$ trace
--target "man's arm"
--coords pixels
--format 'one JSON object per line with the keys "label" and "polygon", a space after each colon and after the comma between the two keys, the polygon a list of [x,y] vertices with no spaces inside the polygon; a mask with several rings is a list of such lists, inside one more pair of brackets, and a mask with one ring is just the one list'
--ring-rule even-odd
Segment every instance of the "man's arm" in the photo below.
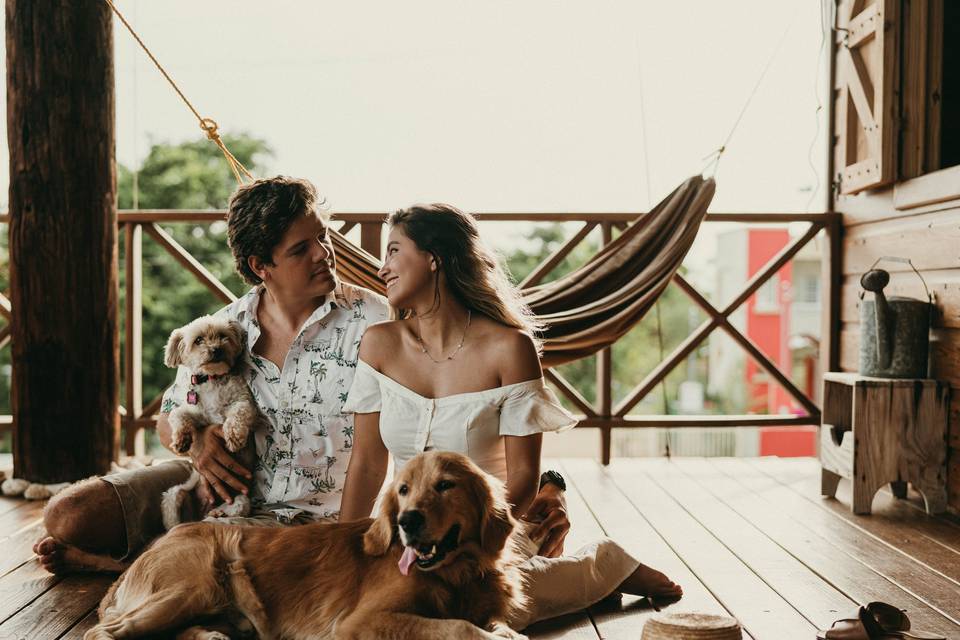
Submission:
{"label": "man's arm", "polygon": [[[225,502],[232,503],[235,493],[248,493],[247,483],[252,476],[250,471],[236,461],[225,447],[221,425],[210,425],[201,432],[202,444],[198,457],[192,457],[195,467],[209,487]],[[168,414],[162,413],[158,416],[156,429],[161,444],[171,451],[171,430]]]}

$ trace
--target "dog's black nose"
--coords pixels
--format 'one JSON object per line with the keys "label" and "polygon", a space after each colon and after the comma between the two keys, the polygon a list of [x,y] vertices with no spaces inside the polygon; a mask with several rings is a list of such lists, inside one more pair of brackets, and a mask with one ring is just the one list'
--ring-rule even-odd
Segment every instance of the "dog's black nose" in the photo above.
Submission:
{"label": "dog's black nose", "polygon": [[412,510],[403,512],[399,517],[398,522],[399,526],[409,535],[414,535],[420,532],[425,523],[425,517],[420,511]]}
{"label": "dog's black nose", "polygon": [[215,348],[211,351],[211,357],[215,359],[220,359],[223,357],[224,353],[223,349],[219,347]]}

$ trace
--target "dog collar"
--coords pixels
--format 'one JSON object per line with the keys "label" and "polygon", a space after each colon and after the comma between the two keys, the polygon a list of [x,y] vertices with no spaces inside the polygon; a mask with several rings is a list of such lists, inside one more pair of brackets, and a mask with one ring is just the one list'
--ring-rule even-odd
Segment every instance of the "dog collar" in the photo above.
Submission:
{"label": "dog collar", "polygon": [[191,374],[191,385],[203,384],[209,380],[215,380],[224,377],[224,374]]}
{"label": "dog collar", "polygon": [[[205,383],[209,380],[216,380],[225,376],[225,374],[191,374],[191,385],[193,386]],[[186,399],[188,404],[195,405],[199,403],[199,394],[192,388],[187,394]]]}

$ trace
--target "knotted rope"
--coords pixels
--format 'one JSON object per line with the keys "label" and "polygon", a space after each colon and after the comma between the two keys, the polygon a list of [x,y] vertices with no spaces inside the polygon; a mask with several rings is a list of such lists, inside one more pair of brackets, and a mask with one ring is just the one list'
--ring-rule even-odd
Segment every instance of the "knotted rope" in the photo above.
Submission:
{"label": "knotted rope", "polygon": [[116,15],[185,104],[197,119],[200,127],[205,133],[208,139],[214,142],[224,155],[238,183],[243,185],[246,180],[254,181],[254,177],[235,156],[231,153],[222,140],[218,132],[218,124],[211,118],[202,117],[197,110],[152,53],[115,5],[113,0],[104,0]]}

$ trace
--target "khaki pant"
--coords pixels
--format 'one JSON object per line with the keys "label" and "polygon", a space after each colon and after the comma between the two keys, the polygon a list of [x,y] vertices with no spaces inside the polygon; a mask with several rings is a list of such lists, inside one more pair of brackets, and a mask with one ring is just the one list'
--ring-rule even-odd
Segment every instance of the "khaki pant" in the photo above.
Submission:
{"label": "khaki pant", "polygon": [[[132,559],[150,542],[165,532],[161,514],[161,501],[164,491],[188,480],[193,470],[192,462],[185,459],[173,459],[142,468],[110,474],[100,479],[113,486],[119,499],[123,513],[127,544],[126,552],[119,560]],[[246,517],[209,518],[205,521],[221,524],[229,524],[278,527],[303,524],[313,521],[309,516],[301,514],[289,522],[281,522],[273,512],[261,511]]]}
{"label": "khaki pant", "polygon": [[575,553],[557,558],[549,558],[535,555],[539,547],[523,532],[518,545],[528,558],[519,566],[524,577],[528,606],[515,613],[509,625],[515,629],[520,630],[536,622],[582,610],[598,602],[610,594],[640,566],[640,562],[634,558],[612,539],[604,537],[580,548]]}

